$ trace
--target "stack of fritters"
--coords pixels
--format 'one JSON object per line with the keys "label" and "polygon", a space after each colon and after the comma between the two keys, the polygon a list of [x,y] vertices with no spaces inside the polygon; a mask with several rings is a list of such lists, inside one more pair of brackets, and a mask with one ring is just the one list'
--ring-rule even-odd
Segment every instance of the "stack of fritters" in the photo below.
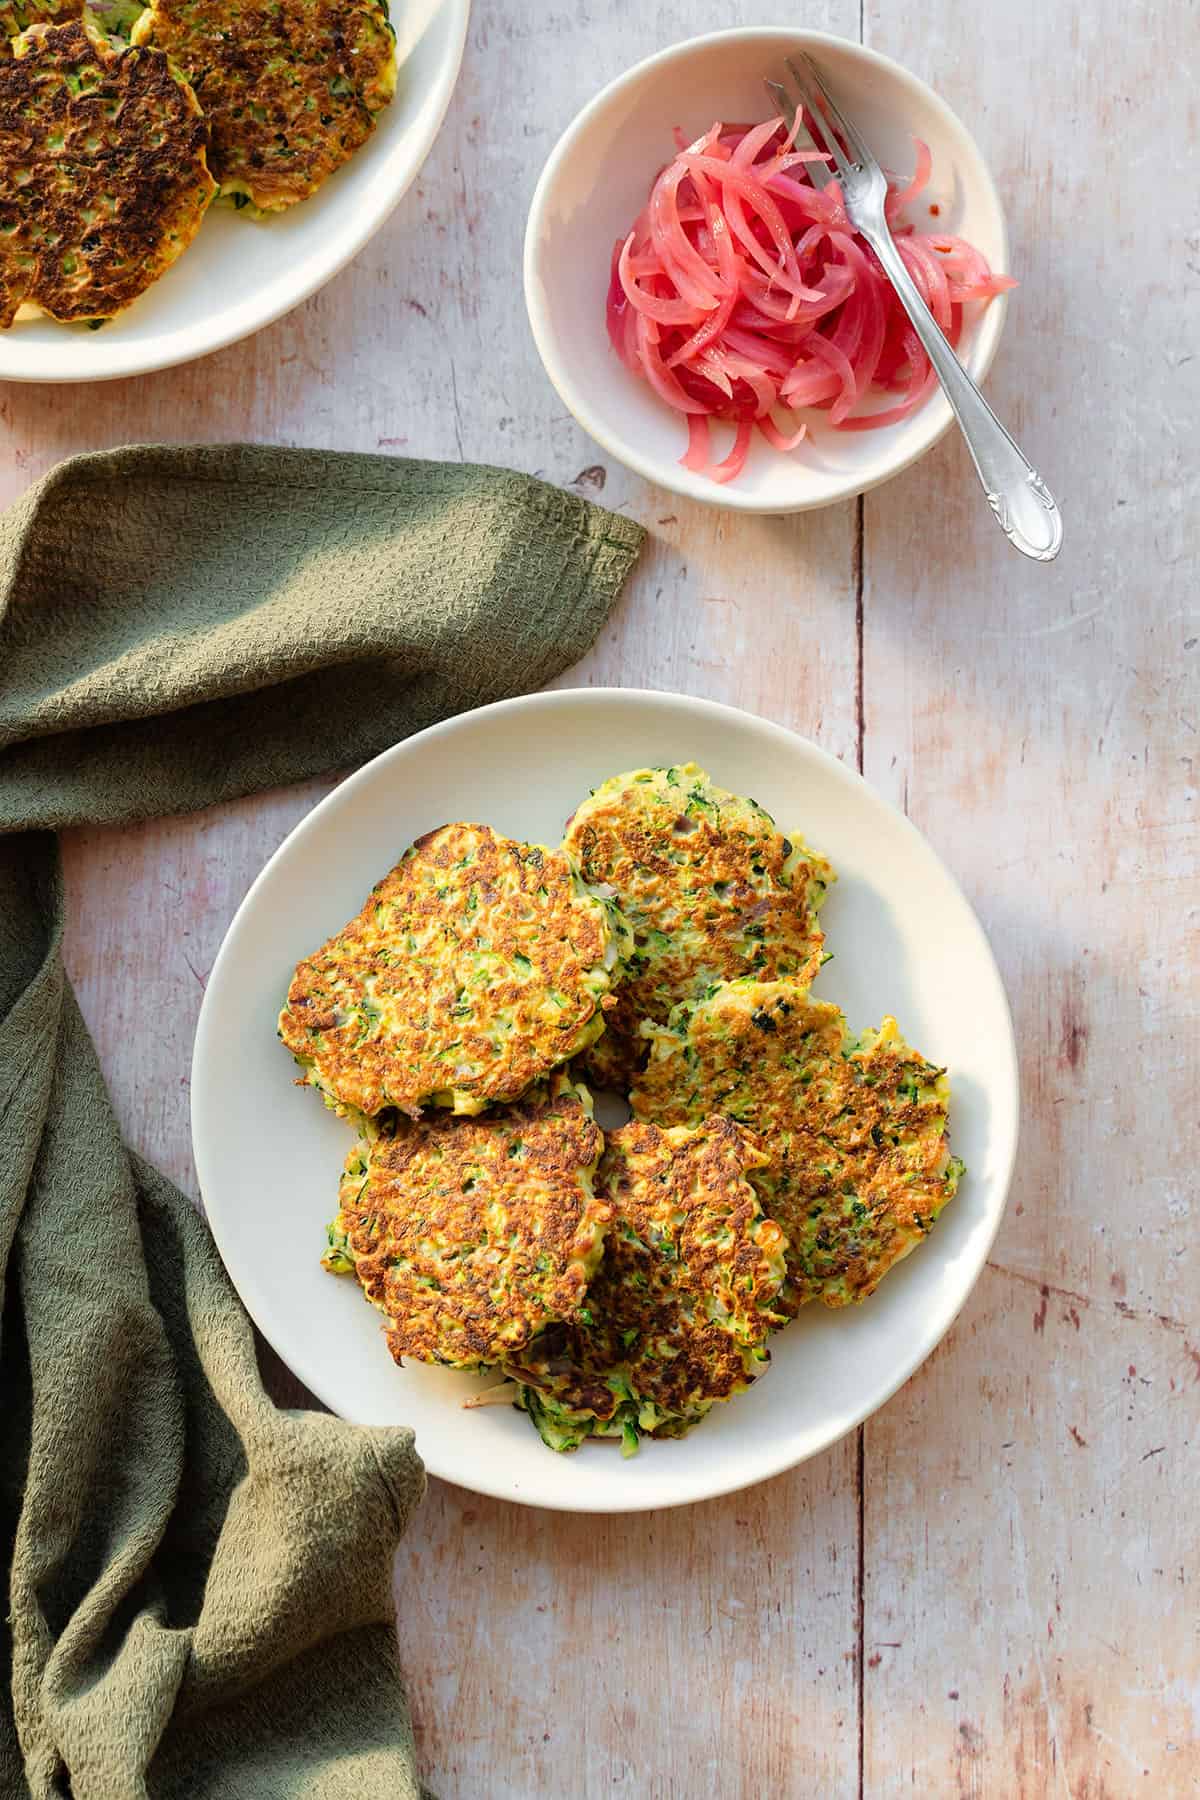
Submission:
{"label": "stack of fritters", "polygon": [[503,838],[486,827],[456,822],[417,839],[344,929],[297,967],[278,1032],[326,1103],[357,1126],[361,1139],[347,1162],[325,1263],[334,1272],[352,1272],[385,1319],[392,1355],[466,1368],[490,1367],[518,1354],[548,1325],[578,1319],[613,1212],[591,1183],[603,1144],[587,1090],[569,1080],[564,1066],[601,1033],[629,935],[610,895],[592,893],[564,853]]}
{"label": "stack of fritters", "polygon": [[704,999],[678,1007],[667,1027],[652,1027],[650,1060],[630,1098],[636,1117],[691,1125],[719,1110],[753,1130],[770,1150],[769,1163],[752,1177],[766,1209],[787,1237],[787,1279],[778,1307],[790,1318],[811,1298],[835,1307],[867,1299],[890,1268],[919,1244],[955,1191],[962,1164],[950,1156],[946,1135],[949,1087],[944,1070],[931,1066],[902,1040],[894,1018],[854,1039],[839,1008],[813,999],[795,983],[740,981],[717,986]]}
{"label": "stack of fritters", "polygon": [[[516,1400],[551,1448],[571,1451],[588,1437],[618,1437],[628,1454],[643,1436],[678,1437],[763,1372],[769,1335],[814,1297],[833,1307],[867,1299],[889,1269],[920,1242],[954,1193],[962,1167],[947,1149],[947,1076],[903,1042],[894,1020],[854,1037],[838,1007],[812,998],[809,983],[825,958],[816,913],[834,872],[796,833],[786,838],[758,804],[720,789],[694,763],[618,775],[598,788],[570,819],[561,851],[511,842],[478,825],[451,824],[415,842],[346,928],[296,969],[279,1033],[328,1104],[358,1126],[324,1263],[353,1273],[384,1318],[392,1355],[505,1375],[494,1397]],[[628,1093],[634,1119],[604,1140],[571,1064],[604,1086]]]}
{"label": "stack of fritters", "polygon": [[783,1234],[764,1214],[747,1175],[767,1162],[751,1135],[727,1118],[717,1116],[692,1129],[631,1123],[610,1134],[600,1166],[597,1188],[614,1213],[607,1247],[575,1323],[549,1328],[522,1357],[505,1359],[506,1372],[520,1384],[518,1403],[529,1413],[545,1442],[556,1450],[574,1449],[589,1435],[621,1437],[626,1454],[636,1449],[639,1435],[680,1436],[721,1400],[747,1388],[768,1361],[764,1342],[772,1325],[782,1321],[773,1309],[783,1278]]}
{"label": "stack of fritters", "polygon": [[260,212],[279,211],[305,199],[366,140],[396,87],[395,36],[382,0],[150,0],[15,0],[0,0],[0,329],[10,326],[23,306],[60,320],[99,324],[126,308],[184,252],[217,194]]}

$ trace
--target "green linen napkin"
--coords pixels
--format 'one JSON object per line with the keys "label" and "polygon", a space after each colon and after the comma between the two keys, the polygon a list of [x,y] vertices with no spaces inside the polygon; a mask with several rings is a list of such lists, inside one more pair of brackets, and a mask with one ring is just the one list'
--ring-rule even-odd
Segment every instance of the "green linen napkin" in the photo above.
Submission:
{"label": "green linen napkin", "polygon": [[62,968],[63,899],[54,829],[183,810],[351,763],[452,712],[537,687],[579,657],[595,636],[638,552],[641,529],[588,503],[507,471],[268,447],[137,448],[74,459],[54,470],[0,520],[0,1498],[0,1539],[9,1583],[0,1638],[0,1793],[92,1799],[266,1800],[294,1795],[399,1800],[419,1794],[395,1644],[391,1583],[393,1551],[424,1485],[410,1431],[354,1428],[324,1414],[277,1411],[259,1384],[252,1333],[199,1217],[163,1177],[122,1146],[91,1043]]}

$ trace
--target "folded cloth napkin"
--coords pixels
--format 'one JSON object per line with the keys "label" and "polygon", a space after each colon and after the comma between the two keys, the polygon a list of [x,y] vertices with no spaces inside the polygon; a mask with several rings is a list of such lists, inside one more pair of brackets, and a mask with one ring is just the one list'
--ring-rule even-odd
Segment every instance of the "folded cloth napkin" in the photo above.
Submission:
{"label": "folded cloth napkin", "polygon": [[277,1411],[260,1386],[251,1329],[197,1214],[164,1178],[123,1147],[92,1047],[62,967],[63,900],[54,829],[183,810],[351,763],[459,710],[537,687],[579,657],[594,638],[638,552],[641,529],[588,503],[507,471],[267,447],[137,448],[72,459],[42,480],[0,520],[0,1497],[0,1540],[8,1586],[0,1629],[0,1795],[245,1800],[304,1795],[399,1800],[419,1793],[393,1629],[392,1552],[423,1489],[410,1431],[355,1428],[325,1414]]}

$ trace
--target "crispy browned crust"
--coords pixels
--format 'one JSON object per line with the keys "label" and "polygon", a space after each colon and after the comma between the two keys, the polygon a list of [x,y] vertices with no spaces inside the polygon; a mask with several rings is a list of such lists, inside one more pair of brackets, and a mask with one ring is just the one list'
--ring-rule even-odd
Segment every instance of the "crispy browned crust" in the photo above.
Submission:
{"label": "crispy browned crust", "polygon": [[260,209],[280,210],[306,198],[369,137],[378,112],[391,97],[395,76],[394,42],[385,7],[376,0],[155,0],[134,29],[136,41],[152,43],[167,51],[193,84],[208,117],[211,134],[211,166],[223,188],[246,193]]}
{"label": "crispy browned crust", "polygon": [[0,0],[0,34],[10,37],[14,37],[36,23],[57,23],[81,17],[85,0]]}
{"label": "crispy browned crust", "polygon": [[284,1044],[313,1071],[311,1079],[337,1103],[371,1115],[392,1105],[416,1116],[427,1103],[453,1104],[460,1112],[515,1098],[583,1047],[582,1040],[599,1026],[608,991],[606,911],[602,903],[579,891],[573,870],[561,854],[500,837],[486,827],[454,823],[418,839],[398,865],[378,884],[355,919],[296,970],[278,1027]]}
{"label": "crispy browned crust", "polygon": [[592,1194],[591,1176],[603,1144],[602,1134],[570,1085],[559,1079],[553,1097],[543,1088],[528,1100],[478,1118],[457,1119],[440,1114],[418,1122],[398,1120],[394,1129],[349,1156],[334,1235],[345,1240],[364,1293],[388,1318],[387,1340],[392,1356],[476,1368],[520,1352],[540,1328],[576,1315],[613,1213],[610,1204]]}
{"label": "crispy browned crust", "polygon": [[793,845],[756,804],[715,787],[694,764],[666,770],[635,771],[606,783],[576,810],[563,840],[589,882],[611,884],[634,932],[634,951],[601,1040],[589,1051],[585,1070],[595,1086],[626,1090],[645,1059],[646,1044],[639,1031],[643,1021],[665,1022],[674,1005],[696,996],[709,983],[753,973],[765,979],[788,973],[808,982],[820,967],[824,940],[810,898],[833,874],[820,859],[797,860]]}
{"label": "crispy browned crust", "polygon": [[0,60],[0,327],[10,326],[21,303],[30,301],[62,321],[109,317],[126,307],[169,267],[193,239],[216,188],[205,164],[206,128],[193,94],[159,51],[114,49],[80,21],[54,26],[37,25],[14,41],[12,57]]}
{"label": "crispy browned crust", "polygon": [[713,1116],[696,1129],[665,1129],[634,1121],[608,1136],[596,1188],[616,1212],[600,1267],[589,1287],[584,1321],[549,1329],[511,1372],[572,1411],[610,1421],[623,1399],[654,1406],[662,1416],[687,1417],[750,1386],[756,1365],[751,1354],[778,1320],[772,1311],[782,1277],[783,1234],[764,1214],[747,1175],[768,1160],[752,1136],[727,1118]]}
{"label": "crispy browned crust", "polygon": [[781,1226],[788,1240],[788,1279],[779,1307],[790,1316],[812,1297],[834,1307],[866,1299],[890,1269],[922,1240],[955,1190],[959,1169],[950,1156],[946,1133],[949,1090],[944,1074],[903,1041],[892,1018],[860,1040],[849,1038],[838,1007],[811,999],[796,983],[729,983],[655,1033],[649,1063],[630,1096],[636,1116],[683,1125],[720,1108],[758,1134],[771,1160],[752,1176],[770,1216]]}
{"label": "crispy browned crust", "polygon": [[143,9],[143,0],[0,0],[0,36],[14,37],[37,24],[56,24],[83,17],[88,12],[97,28],[107,37],[128,40],[133,25]]}

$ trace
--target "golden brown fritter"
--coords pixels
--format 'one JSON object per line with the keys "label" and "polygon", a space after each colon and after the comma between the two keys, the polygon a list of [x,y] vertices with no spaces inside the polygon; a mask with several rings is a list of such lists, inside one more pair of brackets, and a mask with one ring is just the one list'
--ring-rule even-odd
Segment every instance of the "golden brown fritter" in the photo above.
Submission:
{"label": "golden brown fritter", "polygon": [[89,25],[76,21],[57,26],[35,25],[13,41],[11,57],[0,58],[0,329],[11,325],[20,306],[28,301],[58,320],[104,319],[128,306],[167,269],[190,243],[216,190],[206,164],[206,128],[194,95],[158,50],[116,50]]}
{"label": "golden brown fritter", "polygon": [[613,1208],[593,1193],[592,1178],[603,1144],[586,1091],[557,1076],[524,1101],[478,1118],[457,1119],[443,1114],[416,1122],[403,1119],[353,1150],[347,1162],[324,1264],[336,1273],[353,1268],[367,1298],[387,1317],[387,1345],[398,1363],[404,1358],[473,1369],[521,1353],[535,1334],[552,1322],[576,1318],[602,1249]]}
{"label": "golden brown fritter", "polygon": [[143,10],[142,0],[0,0],[0,36],[15,36],[37,23],[58,24],[82,17],[86,8],[97,28],[107,36],[127,40],[133,25]]}
{"label": "golden brown fritter", "polygon": [[166,51],[194,85],[211,127],[211,166],[224,192],[244,196],[264,211],[281,210],[306,198],[370,136],[378,113],[393,96],[396,80],[394,35],[383,0],[153,0],[133,31],[135,43],[151,43]]}
{"label": "golden brown fritter", "polygon": [[569,821],[564,843],[589,882],[611,884],[633,931],[634,949],[605,1036],[589,1054],[587,1070],[596,1085],[625,1090],[644,1060],[645,1045],[638,1031],[643,1020],[664,1023],[673,1007],[717,981],[750,974],[765,979],[788,975],[808,982],[821,964],[823,939],[815,915],[834,872],[797,837],[786,838],[758,804],[717,788],[699,766],[689,763],[662,769],[642,769],[611,778],[593,792]]}
{"label": "golden brown fritter", "polygon": [[945,1074],[902,1041],[894,1018],[854,1039],[838,1007],[813,1000],[797,983],[742,980],[718,986],[704,1000],[678,1008],[667,1027],[654,1028],[648,1064],[630,1096],[636,1117],[674,1124],[693,1123],[719,1110],[751,1129],[762,1140],[771,1162],[751,1175],[767,1211],[787,1236],[788,1281],[778,1304],[789,1316],[816,1295],[832,1307],[867,1299],[890,1268],[922,1241],[955,1191],[962,1165],[950,1155],[947,1138],[949,1087]]}
{"label": "golden brown fritter", "polygon": [[279,1024],[280,1037],[339,1111],[350,1107],[369,1116],[393,1106],[415,1116],[432,1103],[466,1114],[515,1097],[584,1048],[600,1033],[622,950],[624,926],[613,903],[590,895],[563,854],[497,836],[488,827],[452,823],[419,839],[374,890],[355,919],[296,970]]}
{"label": "golden brown fritter", "polygon": [[766,1364],[765,1337],[779,1316],[772,1310],[784,1275],[783,1234],[764,1214],[746,1175],[767,1161],[750,1134],[724,1117],[713,1117],[694,1130],[631,1123],[609,1135],[596,1186],[616,1212],[604,1254],[576,1323],[551,1327],[505,1367],[544,1440],[555,1450],[574,1449],[588,1435],[622,1436],[627,1452],[636,1449],[638,1434],[681,1435],[715,1404],[746,1388]]}

